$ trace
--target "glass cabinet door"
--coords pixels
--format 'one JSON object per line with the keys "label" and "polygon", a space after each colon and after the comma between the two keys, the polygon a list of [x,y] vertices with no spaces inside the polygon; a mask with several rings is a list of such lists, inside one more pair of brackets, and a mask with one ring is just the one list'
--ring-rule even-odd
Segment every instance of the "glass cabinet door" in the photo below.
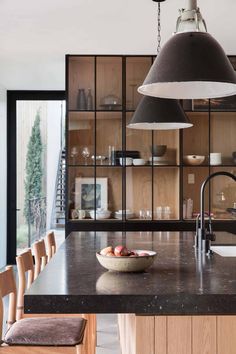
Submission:
{"label": "glass cabinet door", "polygon": [[[236,185],[235,181],[230,178],[226,176],[218,176],[211,180],[210,188],[211,198],[211,209],[214,219],[225,220],[236,220],[236,215],[235,211],[236,209]],[[212,173],[224,170],[233,174],[236,175],[236,166],[234,167],[224,167],[222,170],[222,167],[211,167],[211,173]]]}
{"label": "glass cabinet door", "polygon": [[95,57],[77,56],[70,56],[68,63],[68,106],[69,110],[83,110],[81,111],[90,110],[94,110],[95,85],[94,87],[95,77]]}
{"label": "glass cabinet door", "polygon": [[122,110],[122,57],[111,57],[97,57],[96,64],[96,110]]}
{"label": "glass cabinet door", "polygon": [[142,84],[152,64],[152,59],[149,57],[127,57],[126,60],[126,110],[135,110],[142,96],[142,95],[137,92],[138,87]]}

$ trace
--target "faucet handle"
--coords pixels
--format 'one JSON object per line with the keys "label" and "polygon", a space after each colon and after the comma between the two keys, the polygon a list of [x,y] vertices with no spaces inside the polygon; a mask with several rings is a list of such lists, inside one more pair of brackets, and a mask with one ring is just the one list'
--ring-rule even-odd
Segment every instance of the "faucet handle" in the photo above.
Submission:
{"label": "faucet handle", "polygon": [[216,235],[212,232],[208,232],[206,235],[206,240],[215,241],[216,239]]}

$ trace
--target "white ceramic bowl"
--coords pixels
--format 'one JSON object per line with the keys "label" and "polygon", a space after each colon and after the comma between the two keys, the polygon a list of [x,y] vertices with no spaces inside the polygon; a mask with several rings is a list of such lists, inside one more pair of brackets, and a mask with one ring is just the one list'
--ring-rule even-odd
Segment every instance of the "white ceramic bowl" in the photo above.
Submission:
{"label": "white ceramic bowl", "polygon": [[102,255],[98,252],[97,251],[96,256],[99,262],[102,266],[108,270],[120,272],[141,272],[145,270],[151,266],[152,265],[157,254],[153,251],[141,250],[134,250],[135,252],[139,254],[143,252],[150,254],[146,256],[123,256],[119,257],[115,256],[111,257]]}
{"label": "white ceramic bowl", "polygon": [[205,156],[199,155],[185,155],[183,158],[184,163],[188,165],[199,165],[203,163],[205,159]]}
{"label": "white ceramic bowl", "polygon": [[[111,212],[108,210],[101,210],[103,211],[97,210],[96,213],[96,219],[99,220],[106,219],[110,218]],[[90,211],[89,212],[90,216],[93,220],[95,217],[95,212],[96,211],[92,210]]]}
{"label": "white ceramic bowl", "polygon": [[133,159],[133,165],[138,166],[147,164],[145,163],[147,162],[143,159]]}

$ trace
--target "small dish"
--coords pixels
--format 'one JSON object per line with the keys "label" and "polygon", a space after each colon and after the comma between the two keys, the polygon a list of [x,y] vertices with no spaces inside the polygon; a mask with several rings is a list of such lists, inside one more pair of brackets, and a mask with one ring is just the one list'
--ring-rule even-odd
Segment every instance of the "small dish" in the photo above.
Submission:
{"label": "small dish", "polygon": [[183,155],[183,160],[185,164],[190,165],[200,165],[204,162],[205,158],[205,156],[201,155],[185,155],[184,157]]}
{"label": "small dish", "polygon": [[116,109],[118,110],[123,106],[120,104],[101,104],[100,107],[105,109],[106,110],[116,110]]}
{"label": "small dish", "polygon": [[143,159],[133,159],[133,165],[135,166],[139,166],[147,164],[145,163],[147,162]]}
{"label": "small dish", "polygon": [[134,252],[138,254],[143,253],[148,253],[148,255],[142,256],[119,256],[121,257],[113,256],[104,256],[99,253],[101,252],[97,252],[96,255],[97,259],[101,266],[102,266],[106,269],[111,271],[124,272],[140,272],[144,271],[152,265],[157,254],[157,253],[153,251],[143,250],[134,250]]}
{"label": "small dish", "polygon": [[118,219],[122,219],[122,215],[124,215],[126,213],[126,219],[132,219],[134,217],[134,213],[132,211],[128,210],[127,209],[125,213],[125,211],[124,209],[122,213],[122,210],[118,210],[120,211],[116,211],[115,214],[115,218]]}

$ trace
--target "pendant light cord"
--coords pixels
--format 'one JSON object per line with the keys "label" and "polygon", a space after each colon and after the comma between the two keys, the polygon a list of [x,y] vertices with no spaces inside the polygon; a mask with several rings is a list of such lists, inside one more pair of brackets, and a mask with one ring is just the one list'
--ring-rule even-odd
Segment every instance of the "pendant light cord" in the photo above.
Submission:
{"label": "pendant light cord", "polygon": [[160,52],[161,48],[161,7],[160,2],[158,2],[157,11],[157,56]]}

